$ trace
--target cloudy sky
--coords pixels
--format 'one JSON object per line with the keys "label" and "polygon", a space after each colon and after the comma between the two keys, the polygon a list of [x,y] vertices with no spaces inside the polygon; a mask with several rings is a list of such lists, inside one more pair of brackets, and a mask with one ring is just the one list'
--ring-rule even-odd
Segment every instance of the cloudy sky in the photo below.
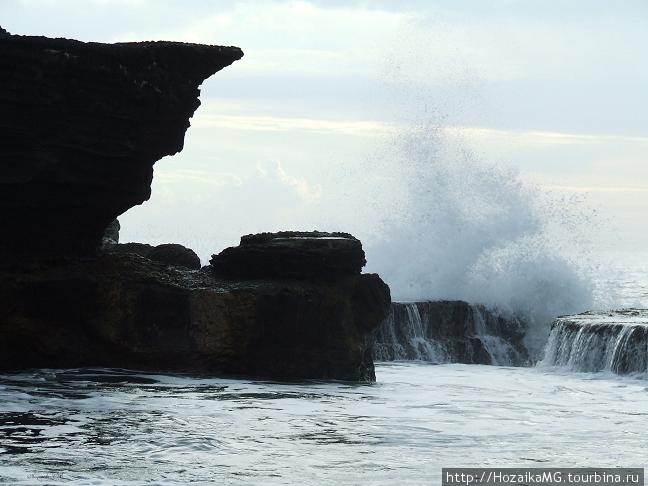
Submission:
{"label": "cloudy sky", "polygon": [[[205,258],[245,233],[291,227],[351,230],[366,239],[379,232],[386,213],[401,211],[412,180],[437,170],[426,193],[444,194],[441,172],[453,167],[453,157],[464,158],[455,171],[465,170],[466,159],[474,168],[454,180],[475,179],[461,185],[464,191],[481,193],[483,183],[496,186],[487,193],[496,202],[497,178],[507,178],[502,197],[507,199],[515,183],[554,196],[553,213],[576,211],[580,224],[597,228],[589,236],[597,247],[635,251],[648,247],[648,66],[644,52],[648,42],[648,1],[547,0],[292,1],[140,0],[1,0],[0,24],[14,34],[58,36],[90,41],[115,42],[159,39],[241,46],[246,57],[204,83],[201,107],[192,121],[183,153],[157,163],[152,200],[122,217],[124,239],[154,242],[177,241],[193,246]],[[497,177],[485,177],[473,164],[481,164]],[[425,137],[427,150],[410,149]],[[429,198],[431,206],[439,203],[415,190],[412,197]]]}

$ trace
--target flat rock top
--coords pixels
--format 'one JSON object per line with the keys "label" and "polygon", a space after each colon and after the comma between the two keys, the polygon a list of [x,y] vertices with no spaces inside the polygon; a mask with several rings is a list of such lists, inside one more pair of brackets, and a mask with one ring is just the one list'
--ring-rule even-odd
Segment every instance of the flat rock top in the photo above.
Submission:
{"label": "flat rock top", "polygon": [[232,46],[221,46],[181,42],[175,41],[153,41],[131,42],[108,43],[94,42],[86,42],[73,39],[63,38],[51,38],[43,36],[15,35],[7,31],[0,26],[0,35],[3,35],[3,41],[9,43],[16,45],[27,45],[52,49],[71,49],[75,51],[84,52],[93,50],[106,51],[110,51],[115,49],[126,50],[135,50],[143,48],[148,48],[153,49],[174,47],[187,50],[197,49],[203,51],[209,51],[221,53],[226,52],[231,52],[236,59],[242,58],[243,54],[242,50],[238,47]]}
{"label": "flat rock top", "polygon": [[264,233],[242,236],[240,246],[225,249],[219,255],[213,255],[210,261],[212,270],[217,274],[243,278],[334,278],[339,276],[360,274],[366,262],[361,242],[350,234],[338,232],[300,231],[284,231],[275,233]]}
{"label": "flat rock top", "polygon": [[168,41],[155,41],[112,43],[85,42],[72,39],[35,36],[12,35],[6,32],[0,32],[0,52],[6,64],[32,63],[37,66],[44,65],[49,71],[64,70],[67,76],[71,72],[99,72],[108,76],[135,79],[141,84],[143,80],[149,82],[173,73],[184,76],[191,83],[199,83],[216,72],[244,56],[240,48],[232,46],[207,45]]}
{"label": "flat rock top", "polygon": [[591,311],[575,315],[558,317],[555,321],[556,324],[561,323],[566,323],[580,325],[611,325],[648,326],[648,309],[620,309],[622,310],[604,311]]}
{"label": "flat rock top", "polygon": [[297,246],[301,244],[318,243],[333,245],[339,244],[343,245],[347,244],[360,245],[360,241],[349,233],[337,232],[303,231],[279,231],[281,232],[269,233],[250,234],[241,237],[241,246],[256,245],[266,245],[279,246],[283,245],[290,246]]}

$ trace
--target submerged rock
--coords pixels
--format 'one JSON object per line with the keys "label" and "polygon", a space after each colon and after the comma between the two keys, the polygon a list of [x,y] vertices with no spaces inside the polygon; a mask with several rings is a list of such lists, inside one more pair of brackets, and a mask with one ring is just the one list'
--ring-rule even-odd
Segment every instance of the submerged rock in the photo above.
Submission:
{"label": "submerged rock", "polygon": [[210,261],[212,271],[217,275],[234,278],[250,279],[259,278],[295,278],[300,279],[323,278],[335,278],[360,274],[366,260],[360,241],[348,233],[332,233],[312,231],[310,232],[289,232],[265,233],[243,236],[239,246],[227,248],[217,255],[213,255]]}
{"label": "submerged rock", "polygon": [[168,42],[149,42],[106,44],[40,37],[0,35],[0,163],[0,223],[3,233],[0,243],[0,254],[30,256],[88,256],[99,251],[105,227],[120,214],[150,198],[153,165],[158,159],[182,150],[189,119],[200,104],[198,87],[205,79],[244,56],[239,48]]}
{"label": "submerged rock", "polygon": [[463,301],[424,301],[408,303],[393,303],[389,315],[376,331],[375,335],[374,356],[376,360],[420,360],[443,363],[490,364],[520,366],[528,362],[528,353],[522,341],[525,333],[525,324],[516,318],[507,318],[495,314],[482,305],[473,305]]}
{"label": "submerged rock", "polygon": [[553,322],[551,332],[545,350],[545,356],[542,364],[546,366],[561,366],[577,371],[591,372],[606,371],[621,374],[648,372],[648,309],[627,309],[618,311],[602,312],[587,312],[579,315],[559,317]]}
{"label": "submerged rock", "polygon": [[389,312],[390,297],[388,288],[377,275],[352,275],[337,280],[313,279],[308,281],[293,279],[234,280],[217,278],[207,267],[199,272],[161,264],[132,253],[105,253],[96,259],[28,268],[21,271],[0,272],[0,305],[3,310],[0,326],[0,370],[39,367],[55,368],[97,366],[140,369],[208,372],[278,379],[311,379],[374,380],[370,334]]}

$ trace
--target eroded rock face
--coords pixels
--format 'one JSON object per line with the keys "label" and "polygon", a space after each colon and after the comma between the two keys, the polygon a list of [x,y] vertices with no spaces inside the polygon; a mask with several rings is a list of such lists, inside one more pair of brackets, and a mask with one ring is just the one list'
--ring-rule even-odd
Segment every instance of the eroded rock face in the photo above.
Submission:
{"label": "eroded rock face", "polygon": [[208,77],[242,57],[240,48],[166,42],[149,42],[113,44],[87,43],[72,40],[10,35],[0,35],[0,213],[0,226],[4,234],[0,241],[0,254],[27,255],[81,256],[94,254],[99,249],[105,228],[121,213],[149,198],[153,164],[161,158],[181,150],[190,118],[199,105],[199,85]]}
{"label": "eroded rock face", "polygon": [[96,259],[28,268],[10,272],[0,270],[0,308],[4,309],[0,322],[0,368],[105,366],[141,369],[195,371],[279,379],[310,379],[375,380],[369,335],[389,312],[390,298],[389,289],[377,275],[356,275],[330,280],[267,279],[246,281],[218,278],[206,267],[199,272],[161,264],[132,253],[105,253]]}
{"label": "eroded rock face", "polygon": [[366,262],[364,252],[360,241],[348,233],[330,233],[313,231],[311,232],[289,232],[265,233],[242,236],[240,246],[227,248],[217,255],[213,255],[210,261],[213,272],[217,275],[245,279],[273,277],[302,279],[323,278],[333,279],[346,276],[359,275]]}

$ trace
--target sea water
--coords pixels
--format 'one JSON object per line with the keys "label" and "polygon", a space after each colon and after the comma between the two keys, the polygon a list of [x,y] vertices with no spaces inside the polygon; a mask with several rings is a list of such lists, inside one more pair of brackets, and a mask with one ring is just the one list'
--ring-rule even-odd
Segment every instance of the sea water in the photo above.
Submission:
{"label": "sea water", "polygon": [[584,466],[641,467],[646,465],[645,438],[648,432],[648,382],[643,377],[565,372],[559,369],[517,368],[476,365],[438,365],[402,362],[377,364],[377,384],[358,384],[310,382],[293,384],[132,373],[115,370],[43,370],[0,376],[0,484],[29,485],[261,484],[440,484],[441,467],[473,466],[576,467]]}
{"label": "sea water", "polygon": [[[646,467],[646,437],[648,433],[648,378],[643,374],[621,376],[608,373],[581,373],[564,367],[521,367],[395,362],[376,364],[376,384],[322,383],[279,383],[181,375],[144,374],[123,370],[40,370],[0,375],[0,485],[67,485],[286,484],[440,484],[441,467]],[[648,307],[648,260],[636,255],[622,268],[601,273],[599,287],[619,289],[615,297],[621,304]]]}

